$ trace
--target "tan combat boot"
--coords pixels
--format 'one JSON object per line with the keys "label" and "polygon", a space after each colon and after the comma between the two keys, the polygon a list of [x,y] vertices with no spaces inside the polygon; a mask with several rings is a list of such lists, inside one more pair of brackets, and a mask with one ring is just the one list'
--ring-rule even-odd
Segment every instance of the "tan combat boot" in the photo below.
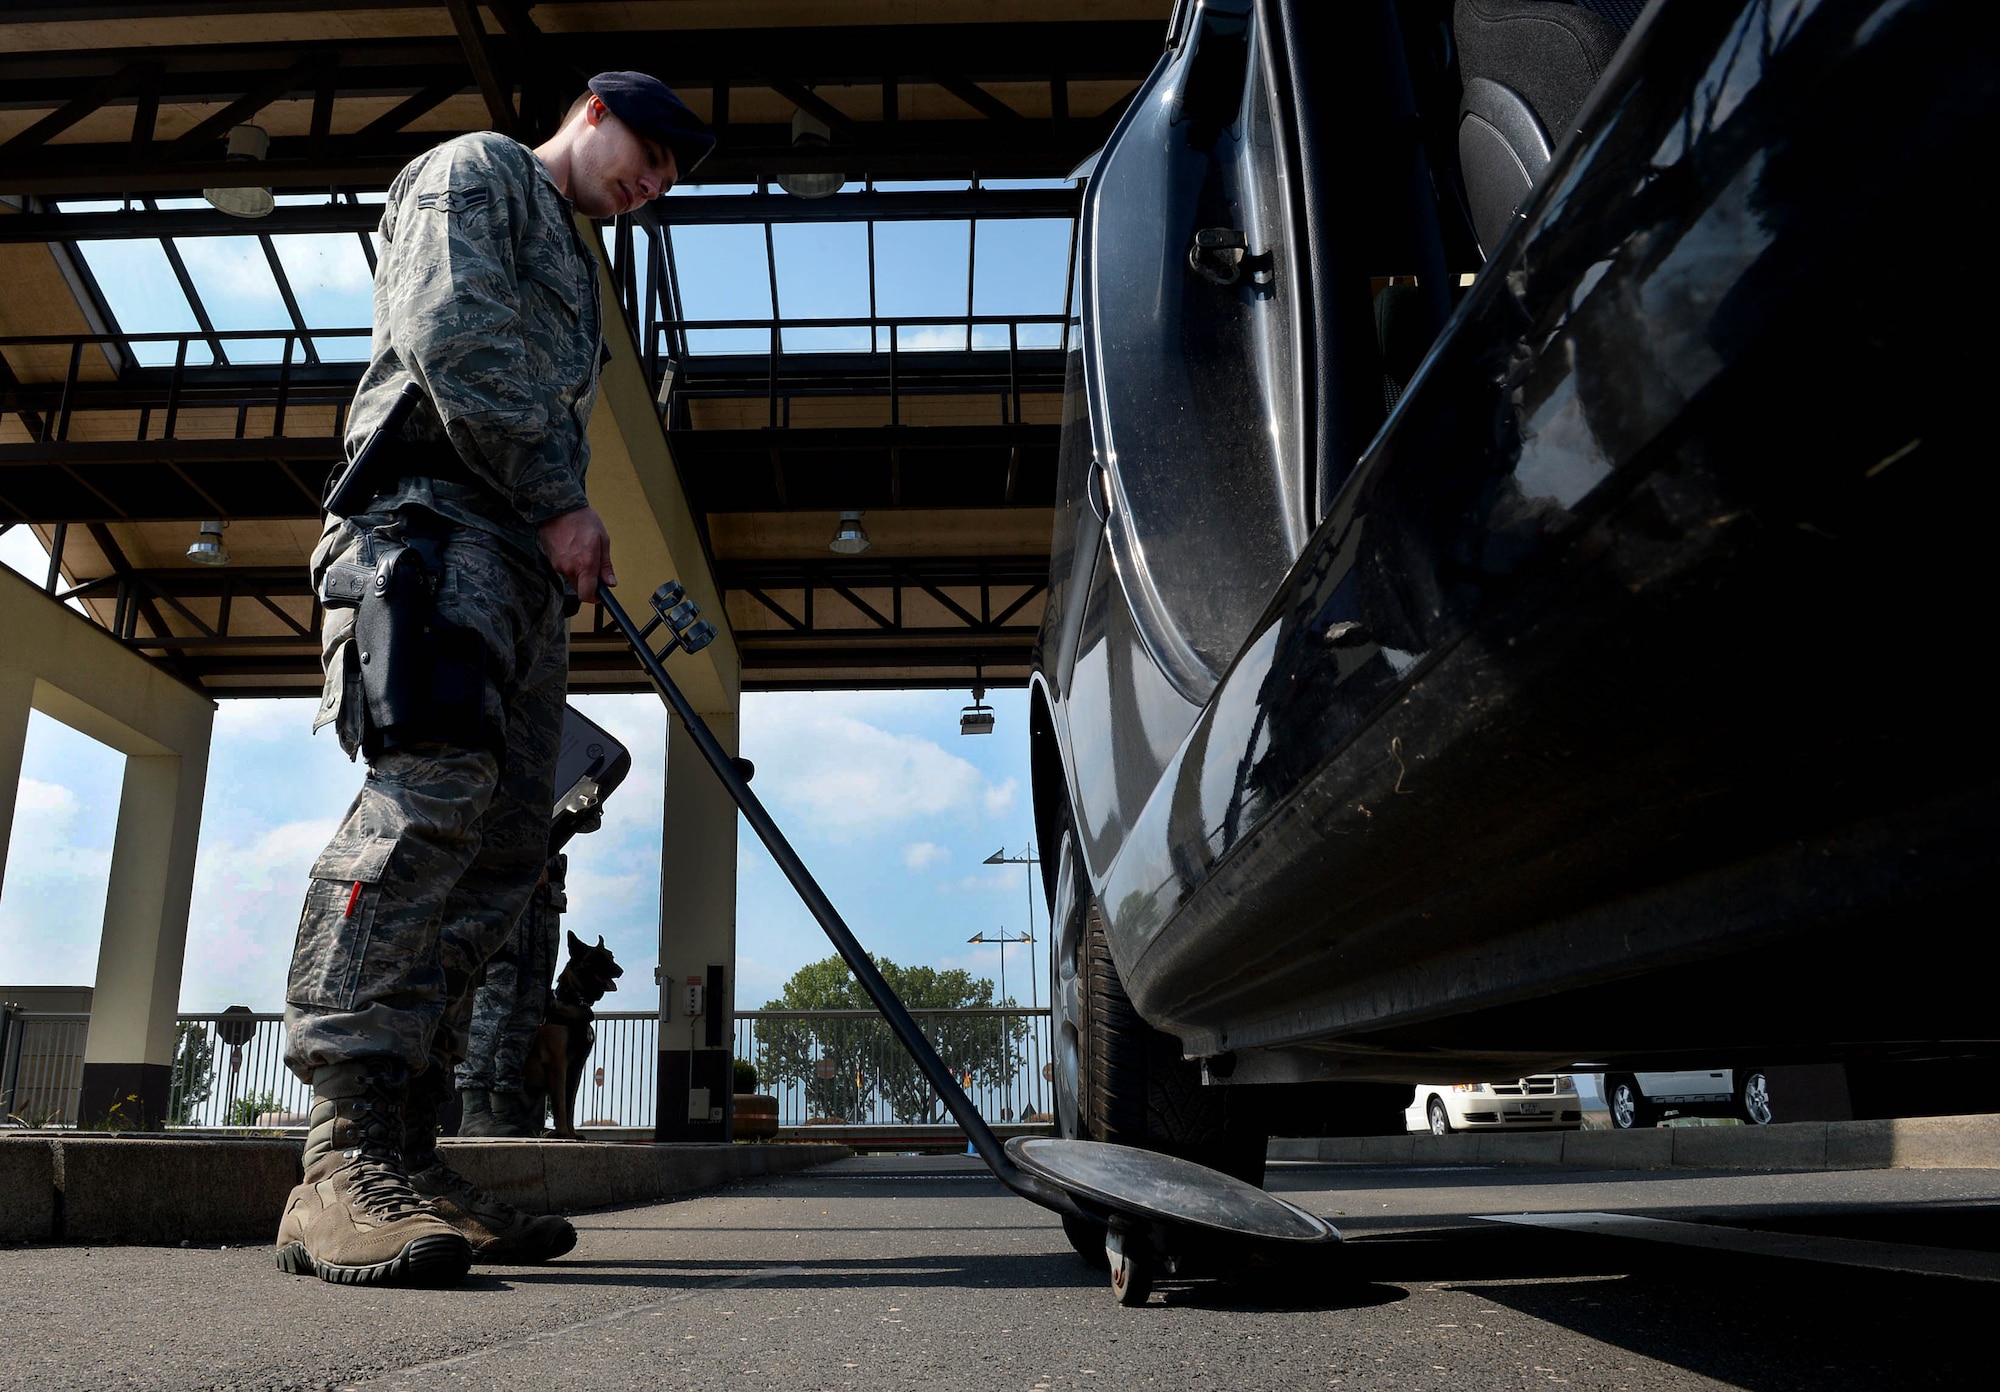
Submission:
{"label": "tan combat boot", "polygon": [[401,1146],[409,1168],[412,1187],[471,1245],[474,1261],[501,1264],[533,1264],[558,1258],[574,1248],[578,1236],[570,1222],[553,1215],[530,1215],[484,1192],[445,1162],[438,1151],[436,1117],[440,1101],[439,1088],[427,1081],[433,1073],[447,1080],[450,1074],[436,1065],[411,1083]]}
{"label": "tan combat boot", "polygon": [[437,1286],[454,1285],[467,1274],[472,1256],[468,1241],[413,1190],[398,1149],[402,1127],[403,1067],[388,1059],[371,1059],[317,1068],[313,1080],[314,1102],[304,1160],[304,1181],[291,1192],[278,1231],[276,1259],[279,1270],[342,1284]]}

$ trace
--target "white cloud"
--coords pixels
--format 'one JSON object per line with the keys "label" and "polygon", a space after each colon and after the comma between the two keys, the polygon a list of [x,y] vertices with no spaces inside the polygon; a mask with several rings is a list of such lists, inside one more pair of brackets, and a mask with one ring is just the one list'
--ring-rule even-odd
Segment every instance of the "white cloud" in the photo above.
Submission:
{"label": "white cloud", "polygon": [[20,780],[16,803],[16,818],[26,813],[37,813],[67,818],[75,815],[80,802],[72,790],[62,785],[43,782],[25,777]]}
{"label": "white cloud", "polygon": [[0,535],[0,564],[7,565],[33,584],[40,586],[46,581],[48,553],[30,528],[22,526],[13,528]]}
{"label": "white cloud", "polygon": [[966,331],[964,327],[938,326],[905,326],[897,331],[897,344],[900,350],[911,351],[942,349],[963,349],[966,345]]}
{"label": "white cloud", "polygon": [[[24,776],[20,781],[0,903],[0,980],[12,984],[87,985],[94,981],[110,868],[109,827],[115,824],[116,792],[109,808],[92,805],[66,785]],[[108,760],[123,761],[106,750]]]}
{"label": "white cloud", "polygon": [[1018,785],[1015,779],[1009,778],[999,785],[988,784],[983,794],[984,807],[989,816],[999,816],[1010,810],[1013,805]]}
{"label": "white cloud", "polygon": [[903,859],[906,867],[914,871],[921,871],[935,864],[941,863],[949,858],[950,852],[945,848],[928,841],[909,844],[904,850]]}
{"label": "white cloud", "polygon": [[[299,700],[231,700],[218,703],[213,736],[215,741],[236,740],[270,743],[309,737],[317,703]],[[331,739],[330,732],[319,737]]]}
{"label": "white cloud", "polygon": [[256,1009],[277,1009],[282,1004],[291,948],[312,864],[338,827],[338,818],[312,818],[286,822],[241,841],[230,841],[212,832],[198,852],[182,990],[184,1009],[215,1009],[242,1003]]}
{"label": "white cloud", "polygon": [[842,842],[916,820],[969,815],[1007,805],[1013,797],[1012,780],[993,785],[971,761],[946,752],[937,742],[921,735],[893,731],[815,703],[765,703],[744,744],[759,767],[759,789],[768,800],[807,820],[811,832]]}
{"label": "white cloud", "polygon": [[1017,864],[982,866],[962,878],[949,882],[947,887],[955,892],[975,894],[1006,894],[1021,895],[1027,866]]}

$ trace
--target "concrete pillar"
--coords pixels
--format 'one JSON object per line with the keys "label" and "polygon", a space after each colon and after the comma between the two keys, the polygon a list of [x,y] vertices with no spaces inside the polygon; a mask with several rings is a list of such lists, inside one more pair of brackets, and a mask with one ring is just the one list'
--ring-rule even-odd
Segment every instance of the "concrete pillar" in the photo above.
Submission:
{"label": "concrete pillar", "polygon": [[204,747],[190,754],[162,756],[128,755],[115,836],[79,1114],[86,1119],[108,1115],[115,1105],[128,1117],[136,1106],[147,1124],[157,1124],[166,1114],[208,750]]}
{"label": "concrete pillar", "polygon": [[0,775],[11,776],[0,834],[0,865],[5,861],[29,705],[126,755],[126,767],[113,850],[79,1115],[84,1126],[102,1122],[116,1104],[119,1117],[158,1126],[167,1113],[177,1007],[215,703],[9,572],[0,571]]}
{"label": "concrete pillar", "polygon": [[0,655],[0,891],[4,890],[6,851],[10,843],[28,724],[32,709],[35,681],[32,672]]}
{"label": "concrete pillar", "polygon": [[[663,1141],[712,1141],[733,1139],[733,1000],[736,953],[737,808],[678,721],[670,718],[666,758],[659,946],[661,1019],[656,1139]],[[738,747],[738,716],[731,712],[704,716],[721,744],[733,753]],[[701,1016],[690,1016],[686,1008],[688,985],[699,984],[705,997]]]}

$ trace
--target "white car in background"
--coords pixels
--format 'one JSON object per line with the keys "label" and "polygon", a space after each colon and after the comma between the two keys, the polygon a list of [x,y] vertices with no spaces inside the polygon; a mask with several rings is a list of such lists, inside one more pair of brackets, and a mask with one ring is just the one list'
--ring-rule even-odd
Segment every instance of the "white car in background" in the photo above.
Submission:
{"label": "white car in background", "polygon": [[1599,1088],[1613,1129],[1649,1128],[1667,1117],[1733,1117],[1751,1125],[1769,1125],[1774,1117],[1769,1080],[1764,1070],[1689,1070],[1662,1072],[1606,1073]]}
{"label": "white car in background", "polygon": [[1460,1131],[1579,1129],[1582,1123],[1582,1106],[1572,1074],[1548,1074],[1495,1083],[1418,1084],[1406,1113],[1406,1130],[1448,1135]]}

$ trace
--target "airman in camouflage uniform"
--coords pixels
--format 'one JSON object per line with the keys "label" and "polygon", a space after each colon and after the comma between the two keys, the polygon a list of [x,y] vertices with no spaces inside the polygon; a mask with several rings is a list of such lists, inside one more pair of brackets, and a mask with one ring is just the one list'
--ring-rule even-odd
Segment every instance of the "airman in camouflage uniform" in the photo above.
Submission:
{"label": "airman in camouflage uniform", "polygon": [[[654,79],[629,72],[599,75],[554,137],[534,150],[492,133],[459,137],[416,159],[392,183],[382,215],[371,357],[348,421],[348,453],[357,454],[409,381],[422,386],[421,406],[394,439],[373,500],[355,517],[330,517],[313,559],[313,580],[327,602],[322,641],[326,686],[315,728],[332,724],[347,751],[368,758],[366,781],[312,872],[287,987],[288,1065],[315,1090],[304,1178],[288,1202],[277,1239],[279,1268],[336,1282],[436,1284],[460,1279],[474,1257],[546,1261],[574,1245],[574,1229],[556,1217],[531,1218],[477,1190],[437,1157],[435,1116],[467,1047],[474,977],[514,929],[546,858],[567,673],[566,581],[586,604],[612,577],[608,536],[583,492],[602,338],[596,257],[575,219],[628,212],[661,193],[714,144],[699,121]],[[398,576],[416,576],[423,609],[391,612],[378,597],[407,591]],[[422,681],[385,690],[383,672],[415,655]]]}
{"label": "airman in camouflage uniform", "polygon": [[529,1117],[524,1068],[545,1013],[556,970],[561,914],[567,910],[566,883],[567,855],[558,854],[549,858],[543,875],[507,943],[486,962],[484,980],[474,995],[468,1056],[457,1068],[456,1082],[463,1103],[460,1136],[523,1136],[540,1134],[541,1117]]}

